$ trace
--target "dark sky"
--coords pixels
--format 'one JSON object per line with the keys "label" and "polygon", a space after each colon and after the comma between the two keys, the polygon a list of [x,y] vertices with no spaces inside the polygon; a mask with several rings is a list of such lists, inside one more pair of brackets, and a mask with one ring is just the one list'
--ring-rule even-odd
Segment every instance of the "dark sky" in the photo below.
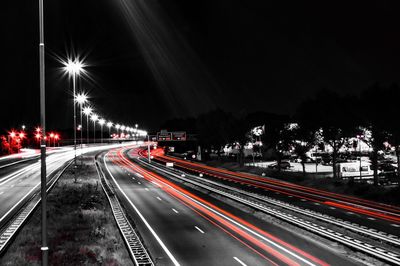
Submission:
{"label": "dark sky", "polygon": [[[343,93],[356,93],[376,82],[385,83],[400,82],[400,27],[397,1],[314,1],[265,1],[213,0],[192,1],[184,0],[67,0],[45,0],[47,118],[48,128],[66,129],[72,122],[72,105],[70,84],[60,71],[61,64],[54,58],[75,52],[86,57],[90,79],[81,80],[80,87],[89,92],[92,102],[98,113],[113,121],[132,125],[137,123],[149,128],[157,128],[162,122],[171,117],[195,115],[217,107],[240,114],[259,110],[287,114],[292,114],[298,103],[310,96],[318,89],[326,88]],[[32,126],[39,123],[38,40],[38,12],[37,1],[6,1],[1,10],[0,21],[1,25],[3,69],[1,73],[1,104],[0,129],[16,127],[23,123]]]}

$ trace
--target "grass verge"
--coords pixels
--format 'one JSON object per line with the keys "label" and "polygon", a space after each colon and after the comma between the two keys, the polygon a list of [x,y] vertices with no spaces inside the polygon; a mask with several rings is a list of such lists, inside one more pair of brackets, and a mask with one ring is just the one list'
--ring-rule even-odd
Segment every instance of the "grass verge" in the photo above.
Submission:
{"label": "grass verge", "polygon": [[[48,196],[48,229],[49,257],[49,265],[106,265],[110,266],[123,265],[133,265],[131,259],[116,225],[110,206],[100,184],[95,166],[93,162],[93,156],[84,156],[83,165],[74,170],[73,165],[66,170]],[[22,229],[7,251],[0,260],[0,265],[41,265],[41,213],[40,206]],[[78,177],[76,184],[74,180],[75,173]]]}

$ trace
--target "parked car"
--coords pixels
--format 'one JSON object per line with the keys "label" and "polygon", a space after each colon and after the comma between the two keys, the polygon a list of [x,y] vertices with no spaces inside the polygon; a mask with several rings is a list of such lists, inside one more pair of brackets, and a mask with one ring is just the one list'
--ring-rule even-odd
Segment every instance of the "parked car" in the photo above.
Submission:
{"label": "parked car", "polygon": [[[280,168],[284,170],[286,170],[292,167],[290,163],[287,161],[281,161],[280,164]],[[268,168],[273,169],[278,169],[278,163],[274,163],[270,165],[269,164]]]}

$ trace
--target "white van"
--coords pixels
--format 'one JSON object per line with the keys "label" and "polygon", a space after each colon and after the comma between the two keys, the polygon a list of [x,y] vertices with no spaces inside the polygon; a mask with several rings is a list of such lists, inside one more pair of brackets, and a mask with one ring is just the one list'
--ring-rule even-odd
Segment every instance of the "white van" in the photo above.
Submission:
{"label": "white van", "polygon": [[[360,179],[360,161],[354,161],[350,162],[344,162],[336,164],[336,168],[338,176],[338,177],[343,178],[349,178]],[[369,179],[373,178],[373,171],[371,168],[371,163],[363,161],[361,161],[361,178],[364,179]]]}

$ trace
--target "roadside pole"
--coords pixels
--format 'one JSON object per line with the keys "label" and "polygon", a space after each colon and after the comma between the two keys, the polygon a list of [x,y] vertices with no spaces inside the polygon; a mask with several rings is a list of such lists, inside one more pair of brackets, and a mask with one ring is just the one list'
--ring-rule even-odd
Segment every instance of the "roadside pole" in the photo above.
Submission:
{"label": "roadside pole", "polygon": [[148,162],[151,163],[150,148],[149,135],[147,135],[148,149]]}
{"label": "roadside pole", "polygon": [[39,41],[39,50],[40,72],[40,122],[42,130],[41,145],[40,144],[41,156],[41,204],[42,208],[41,212],[42,216],[42,226],[41,230],[42,236],[42,244],[41,248],[42,256],[42,266],[48,266],[48,255],[47,234],[47,215],[46,180],[46,142],[44,138],[46,136],[45,119],[45,59],[44,36],[44,23],[43,4],[43,0],[39,0],[39,32],[40,36]]}

